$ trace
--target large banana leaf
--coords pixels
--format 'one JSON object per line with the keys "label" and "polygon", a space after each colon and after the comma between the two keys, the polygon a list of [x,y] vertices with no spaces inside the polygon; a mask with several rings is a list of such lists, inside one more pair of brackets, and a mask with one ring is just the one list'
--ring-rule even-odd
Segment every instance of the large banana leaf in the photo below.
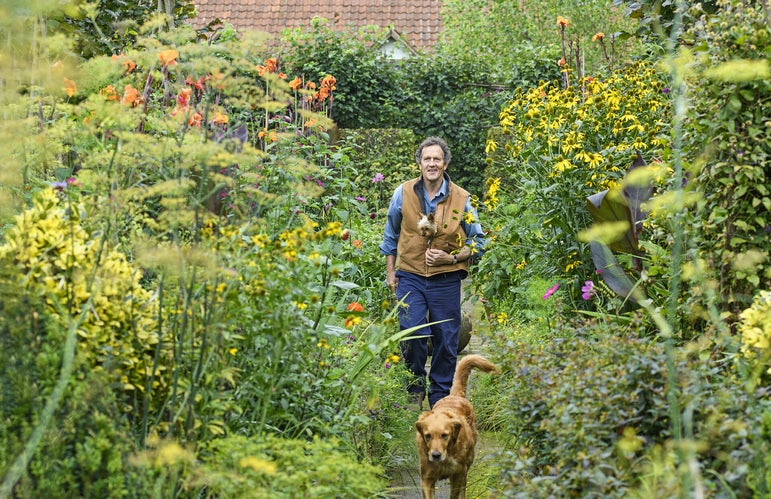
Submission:
{"label": "large banana leaf", "polygon": [[[607,244],[597,240],[590,241],[590,248],[595,268],[609,287],[620,296],[635,302],[645,294],[641,289],[636,289],[634,281],[620,265],[613,252],[633,255],[633,263],[637,270],[641,269],[639,242],[638,237],[642,229],[642,223],[647,214],[641,207],[652,195],[653,189],[651,180],[637,183],[623,182],[624,187],[603,191],[587,197],[587,207],[596,225],[626,222],[629,226],[622,236]],[[647,164],[638,150],[635,158],[627,172],[625,181],[633,170]]]}

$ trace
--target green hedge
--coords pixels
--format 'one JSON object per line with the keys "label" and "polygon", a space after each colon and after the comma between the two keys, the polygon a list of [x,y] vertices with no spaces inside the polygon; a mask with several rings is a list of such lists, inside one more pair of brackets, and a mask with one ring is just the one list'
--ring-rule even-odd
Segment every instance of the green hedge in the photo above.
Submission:
{"label": "green hedge", "polygon": [[768,437],[771,401],[761,393],[748,393],[737,379],[738,372],[720,358],[711,358],[706,350],[680,351],[675,358],[684,441],[682,448],[674,449],[670,412],[672,401],[667,391],[668,361],[663,343],[639,336],[630,328],[579,327],[573,324],[568,335],[537,343],[515,340],[497,345],[511,375],[504,397],[507,430],[516,436],[515,450],[502,458],[502,489],[508,497],[625,497],[647,491],[657,497],[675,497],[686,490],[685,475],[676,469],[674,454],[680,452],[699,467],[690,479],[708,492],[710,497],[750,497],[753,491],[769,491],[762,461],[771,449]]}

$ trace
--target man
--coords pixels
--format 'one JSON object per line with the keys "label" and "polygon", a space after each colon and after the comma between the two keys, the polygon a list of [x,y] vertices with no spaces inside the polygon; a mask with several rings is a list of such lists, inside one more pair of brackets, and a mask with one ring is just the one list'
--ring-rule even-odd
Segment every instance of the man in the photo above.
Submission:
{"label": "man", "polygon": [[[476,210],[471,206],[469,193],[452,182],[447,172],[451,157],[450,149],[445,141],[436,137],[429,137],[421,143],[416,152],[415,158],[420,168],[421,176],[403,183],[395,189],[389,206],[381,251],[386,257],[386,284],[406,306],[400,311],[399,318],[401,330],[432,322],[443,321],[431,326],[429,331],[421,330],[414,334],[426,336],[402,343],[402,354],[406,365],[416,377],[408,389],[411,400],[421,407],[426,394],[426,363],[428,355],[427,340],[430,333],[433,349],[429,377],[428,397],[430,408],[439,400],[449,394],[456,365],[459,332],[461,325],[461,281],[467,276],[471,258],[481,256],[484,246],[484,235],[477,220]],[[419,222],[423,229],[428,219],[432,219],[436,232],[427,233],[419,228]]]}

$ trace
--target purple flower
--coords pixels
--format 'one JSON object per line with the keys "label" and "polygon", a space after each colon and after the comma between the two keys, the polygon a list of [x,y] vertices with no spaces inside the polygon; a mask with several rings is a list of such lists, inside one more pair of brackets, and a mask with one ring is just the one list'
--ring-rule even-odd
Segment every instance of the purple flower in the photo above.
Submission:
{"label": "purple flower", "polygon": [[370,219],[375,219],[377,215],[374,213],[370,213]]}
{"label": "purple flower", "polygon": [[51,182],[51,187],[57,190],[61,191],[67,188],[68,184],[67,182],[61,181]]}
{"label": "purple flower", "polygon": [[546,300],[551,296],[558,290],[559,286],[559,284],[557,283],[546,291],[546,292],[542,297],[543,300]]}
{"label": "purple flower", "polygon": [[371,180],[373,184],[381,182],[384,180],[384,176],[379,172],[377,172]]}
{"label": "purple flower", "polygon": [[587,279],[581,289],[583,300],[588,301],[595,294],[593,281]]}
{"label": "purple flower", "polygon": [[668,94],[670,91],[671,90],[667,87],[666,86],[663,90],[664,95],[665,94]]}
{"label": "purple flower", "polygon": [[356,196],[355,199],[360,202],[364,202],[367,200],[364,197],[360,196]]}

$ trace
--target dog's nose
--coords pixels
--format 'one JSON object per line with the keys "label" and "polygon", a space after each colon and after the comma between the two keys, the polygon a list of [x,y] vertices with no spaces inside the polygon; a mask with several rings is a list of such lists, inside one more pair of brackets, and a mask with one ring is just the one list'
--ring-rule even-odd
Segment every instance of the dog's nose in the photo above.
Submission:
{"label": "dog's nose", "polygon": [[433,451],[431,454],[432,461],[436,461],[440,460],[442,456],[441,452],[437,451]]}

